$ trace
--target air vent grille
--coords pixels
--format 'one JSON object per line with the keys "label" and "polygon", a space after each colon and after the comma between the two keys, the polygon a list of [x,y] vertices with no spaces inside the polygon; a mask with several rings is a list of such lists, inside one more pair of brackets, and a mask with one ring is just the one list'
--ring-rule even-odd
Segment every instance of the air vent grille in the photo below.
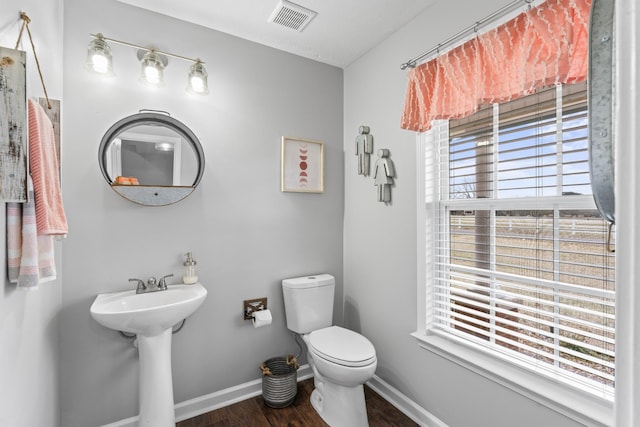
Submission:
{"label": "air vent grille", "polygon": [[269,21],[301,32],[318,13],[285,0],[281,0],[271,15]]}

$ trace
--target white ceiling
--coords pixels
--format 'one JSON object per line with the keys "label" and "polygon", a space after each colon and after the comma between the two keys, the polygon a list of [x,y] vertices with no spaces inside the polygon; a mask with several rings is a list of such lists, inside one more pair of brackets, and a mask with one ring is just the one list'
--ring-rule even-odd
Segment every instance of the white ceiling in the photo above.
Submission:
{"label": "white ceiling", "polygon": [[302,32],[267,21],[281,0],[117,0],[124,3],[190,22],[301,56],[339,67],[344,68],[382,41],[438,0],[293,0],[294,3],[317,12],[317,16],[310,22]]}

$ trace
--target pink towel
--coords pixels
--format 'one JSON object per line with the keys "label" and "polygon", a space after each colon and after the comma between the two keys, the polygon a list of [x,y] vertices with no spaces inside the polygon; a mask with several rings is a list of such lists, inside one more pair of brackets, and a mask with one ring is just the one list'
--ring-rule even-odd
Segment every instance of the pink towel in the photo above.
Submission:
{"label": "pink towel", "polygon": [[42,107],[36,102],[30,99],[28,101],[29,119],[29,159],[35,197],[35,209],[38,235],[65,235],[69,231],[61,197],[58,162],[56,152],[53,126]]}
{"label": "pink towel", "polygon": [[56,279],[53,239],[52,235],[37,235],[36,212],[34,204],[34,196],[32,179],[27,174],[28,201],[24,203],[7,203],[7,241],[8,275],[10,281],[24,287],[33,287],[41,283]]}

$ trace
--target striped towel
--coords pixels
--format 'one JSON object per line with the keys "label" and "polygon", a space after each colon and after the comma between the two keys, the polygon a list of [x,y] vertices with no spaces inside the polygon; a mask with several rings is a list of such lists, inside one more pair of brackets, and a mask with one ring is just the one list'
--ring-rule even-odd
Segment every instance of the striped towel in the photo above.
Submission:
{"label": "striped towel", "polygon": [[24,287],[32,287],[44,282],[55,280],[56,275],[53,240],[52,235],[37,235],[36,210],[34,204],[34,192],[32,178],[27,174],[28,201],[24,203],[7,203],[7,240],[8,274],[10,281]]}
{"label": "striped towel", "polygon": [[61,193],[58,162],[55,144],[53,125],[43,108],[35,101],[28,99],[29,119],[29,157],[30,169],[33,180],[35,199],[36,219],[38,234],[59,235],[66,235],[68,231],[67,221],[63,206]]}

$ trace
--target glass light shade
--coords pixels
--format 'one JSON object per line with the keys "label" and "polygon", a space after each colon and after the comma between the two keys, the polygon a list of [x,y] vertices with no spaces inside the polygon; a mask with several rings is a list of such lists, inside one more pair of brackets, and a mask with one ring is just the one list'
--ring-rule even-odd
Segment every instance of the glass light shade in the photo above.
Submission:
{"label": "glass light shade", "polygon": [[159,54],[152,50],[145,54],[141,61],[142,68],[141,71],[141,81],[149,85],[158,86],[163,83],[163,74],[164,64]]}
{"label": "glass light shade", "polygon": [[209,94],[207,79],[208,75],[203,63],[198,59],[190,68],[188,78],[187,92],[202,95]]}
{"label": "glass light shade", "polygon": [[89,44],[87,51],[87,59],[85,67],[88,71],[109,76],[113,75],[113,63],[111,49],[100,33]]}

